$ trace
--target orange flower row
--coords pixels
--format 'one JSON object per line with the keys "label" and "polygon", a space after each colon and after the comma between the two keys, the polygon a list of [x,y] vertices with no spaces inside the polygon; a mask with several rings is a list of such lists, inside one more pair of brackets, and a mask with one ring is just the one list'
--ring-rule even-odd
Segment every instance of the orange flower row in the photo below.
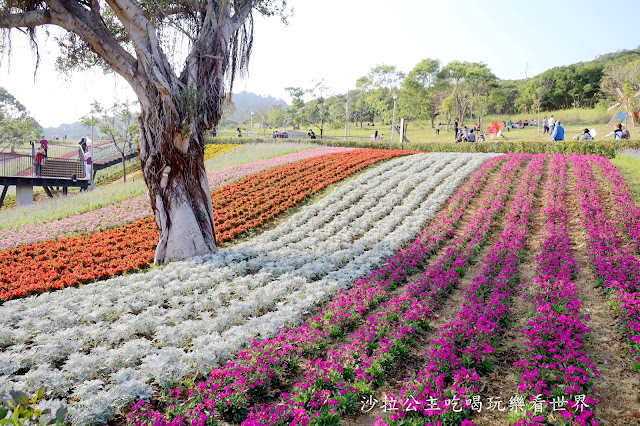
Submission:
{"label": "orange flower row", "polygon": [[[153,217],[148,217],[123,226],[86,235],[76,236],[26,245],[0,252],[0,301],[63,288],[141,270],[152,263],[158,238],[158,233]],[[247,231],[261,226],[279,214],[307,199],[310,195],[374,163],[394,157],[410,154],[410,151],[358,150],[346,153],[331,154],[285,165],[250,176],[212,192],[216,230],[216,239],[219,244],[230,240]]]}

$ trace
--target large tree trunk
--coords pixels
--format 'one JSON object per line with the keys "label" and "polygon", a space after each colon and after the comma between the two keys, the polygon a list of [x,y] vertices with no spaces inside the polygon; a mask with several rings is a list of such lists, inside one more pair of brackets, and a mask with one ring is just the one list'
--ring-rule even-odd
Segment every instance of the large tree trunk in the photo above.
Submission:
{"label": "large tree trunk", "polygon": [[[254,7],[263,14],[278,14],[284,18],[287,12],[286,1],[258,2],[254,0],[156,3],[153,7],[129,0],[106,0],[106,4],[98,1],[76,2],[46,0],[35,7],[29,3],[16,3],[0,15],[0,29],[25,27],[31,29],[43,25],[57,25],[79,37],[106,65],[126,79],[136,93],[140,104],[140,160],[160,236],[155,258],[156,264],[215,252],[214,219],[210,192],[204,167],[204,132],[218,125],[222,112],[222,105],[232,91],[236,73],[246,71],[253,43],[253,21],[250,13]],[[161,41],[165,34],[158,27],[174,26],[190,39],[190,48],[181,73],[177,75],[166,56]],[[118,21],[113,27],[106,25],[112,18]]]}
{"label": "large tree trunk", "polygon": [[204,165],[203,130],[193,134],[189,131],[184,131],[177,118],[179,105],[175,104],[169,95],[157,93],[158,102],[150,107],[143,104],[141,114],[139,118],[141,134],[140,139],[140,158],[143,174],[148,187],[151,204],[159,232],[159,240],[155,255],[155,263],[160,264],[179,259],[216,252],[214,225],[214,217],[209,186]]}

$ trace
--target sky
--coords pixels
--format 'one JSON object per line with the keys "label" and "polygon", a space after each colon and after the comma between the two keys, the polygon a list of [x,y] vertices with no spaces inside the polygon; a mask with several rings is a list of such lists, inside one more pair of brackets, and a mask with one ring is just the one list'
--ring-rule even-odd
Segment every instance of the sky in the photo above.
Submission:
{"label": "sky", "polygon": [[[499,79],[518,79],[534,76],[550,68],[593,59],[599,55],[624,49],[634,49],[640,46],[640,36],[630,18],[640,17],[640,0],[621,0],[610,2],[599,0],[532,0],[525,2],[509,0],[321,0],[288,0],[294,12],[286,26],[276,17],[255,16],[254,43],[248,74],[236,80],[233,92],[247,91],[290,101],[285,87],[311,88],[314,82],[323,81],[328,88],[327,95],[343,93],[355,87],[356,80],[377,65],[393,65],[407,74],[421,59],[431,58],[440,60],[443,65],[453,60],[485,62]],[[40,42],[41,63],[34,80],[35,59],[24,36],[14,30],[11,57],[3,57],[0,66],[0,84],[17,98],[43,126],[48,127],[76,121],[88,113],[93,99],[109,107],[114,101],[133,100],[135,96],[125,80],[115,74],[105,75],[100,69],[60,76],[54,68],[57,49],[54,40]]]}

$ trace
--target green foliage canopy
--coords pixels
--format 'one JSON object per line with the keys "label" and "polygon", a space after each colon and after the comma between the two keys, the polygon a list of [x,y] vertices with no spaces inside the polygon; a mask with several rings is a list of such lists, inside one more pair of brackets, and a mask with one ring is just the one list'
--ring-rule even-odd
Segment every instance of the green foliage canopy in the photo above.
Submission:
{"label": "green foliage canopy", "polygon": [[37,139],[42,135],[43,129],[37,121],[29,115],[27,109],[10,93],[5,89],[0,86],[0,144],[7,143],[13,145],[20,141],[26,141],[30,139]]}

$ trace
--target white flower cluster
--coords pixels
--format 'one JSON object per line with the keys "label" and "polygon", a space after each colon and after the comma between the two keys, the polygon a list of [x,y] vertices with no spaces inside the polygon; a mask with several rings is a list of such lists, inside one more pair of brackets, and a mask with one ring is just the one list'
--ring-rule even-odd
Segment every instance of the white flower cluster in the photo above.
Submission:
{"label": "white flower cluster", "polygon": [[405,244],[412,241],[462,181],[491,154],[418,154],[389,161],[345,184],[318,203],[304,208],[284,224],[249,241],[213,255],[171,264],[165,268],[8,302],[0,307],[0,396],[12,389],[31,391],[45,385],[49,400],[70,401],[73,422],[80,424],[105,423],[117,409],[152,394],[152,385],[166,388],[191,375],[207,373],[210,368],[226,361],[239,349],[250,343],[252,338],[273,336],[279,328],[299,323],[303,315],[344,287],[377,267]]}

